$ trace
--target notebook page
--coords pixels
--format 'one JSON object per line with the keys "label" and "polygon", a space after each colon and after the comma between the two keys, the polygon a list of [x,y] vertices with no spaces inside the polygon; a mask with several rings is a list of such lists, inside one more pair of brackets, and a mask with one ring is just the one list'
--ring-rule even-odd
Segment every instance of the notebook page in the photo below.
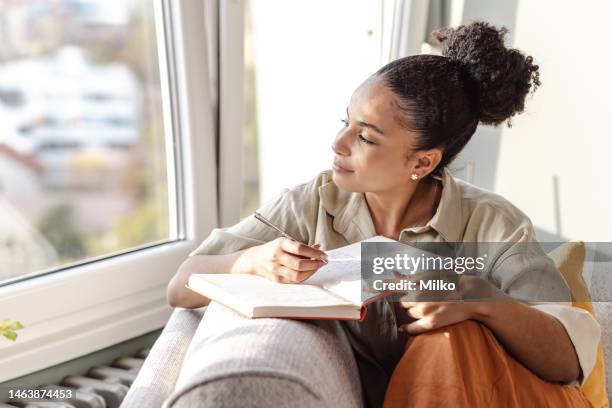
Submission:
{"label": "notebook page", "polygon": [[270,307],[316,307],[327,306],[350,305],[350,302],[324,290],[318,287],[300,284],[279,284],[259,276],[240,274],[195,274],[190,276],[189,286],[202,293],[216,298],[223,303],[230,304],[240,303],[245,307],[253,308],[265,306]]}
{"label": "notebook page", "polygon": [[[302,283],[306,284],[320,286],[357,305],[362,305],[361,259],[361,242],[397,242],[388,238],[381,236],[377,236],[347,246],[325,252],[328,256],[329,263],[320,268],[315,274]],[[371,297],[379,295],[377,293],[373,293]]]}

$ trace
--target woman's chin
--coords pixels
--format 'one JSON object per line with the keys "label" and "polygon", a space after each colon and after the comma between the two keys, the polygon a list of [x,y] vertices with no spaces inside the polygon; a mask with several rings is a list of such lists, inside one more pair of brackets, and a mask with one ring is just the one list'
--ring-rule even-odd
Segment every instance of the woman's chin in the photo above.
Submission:
{"label": "woman's chin", "polygon": [[352,191],[352,189],[354,182],[350,182],[349,179],[355,173],[351,173],[332,171],[332,179],[334,183],[340,188],[346,191]]}

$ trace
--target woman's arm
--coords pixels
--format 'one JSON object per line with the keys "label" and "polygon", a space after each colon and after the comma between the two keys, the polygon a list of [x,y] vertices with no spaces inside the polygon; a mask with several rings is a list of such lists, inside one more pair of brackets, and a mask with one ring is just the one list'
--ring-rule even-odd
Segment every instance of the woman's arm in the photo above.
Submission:
{"label": "woman's arm", "polygon": [[168,284],[166,296],[170,307],[197,308],[202,307],[208,304],[210,300],[185,287],[191,274],[196,273],[226,273],[231,270],[236,260],[247,250],[244,250],[225,255],[197,255],[187,258],[179,267],[175,275]]}
{"label": "woman's arm", "polygon": [[311,247],[304,244],[284,238],[279,238],[270,242],[225,255],[194,255],[183,262],[167,287],[167,300],[171,307],[197,308],[207,305],[210,300],[190,290],[185,287],[191,274],[196,273],[214,273],[255,274],[280,283],[299,283],[306,279],[322,266],[326,259],[326,254],[317,247]]}
{"label": "woman's arm", "polygon": [[487,326],[510,353],[521,363],[543,379],[552,382],[569,383],[579,378],[580,367],[577,355],[570,338],[561,323],[553,317],[530,306],[513,300],[505,301],[471,302],[402,302],[403,307],[407,308],[409,316],[417,320],[409,324],[403,325],[400,329],[411,334],[420,334],[431,330],[471,319],[478,321]]}
{"label": "woman's arm", "polygon": [[472,318],[486,325],[513,356],[524,365],[543,379],[553,382],[569,383],[579,378],[580,372],[579,360],[571,340],[562,324],[554,317],[523,303],[516,301],[498,301],[496,302],[475,302]]}
{"label": "woman's arm", "polygon": [[417,334],[470,319],[478,321],[489,328],[510,354],[536,374],[547,381],[569,383],[578,379],[581,371],[577,354],[572,342],[563,325],[554,317],[524,303],[515,300],[483,279],[467,275],[460,278],[457,296],[452,298],[475,299],[471,301],[411,302],[402,302],[402,306],[407,309],[408,316],[415,320],[408,324],[402,325],[401,329],[411,334]]}

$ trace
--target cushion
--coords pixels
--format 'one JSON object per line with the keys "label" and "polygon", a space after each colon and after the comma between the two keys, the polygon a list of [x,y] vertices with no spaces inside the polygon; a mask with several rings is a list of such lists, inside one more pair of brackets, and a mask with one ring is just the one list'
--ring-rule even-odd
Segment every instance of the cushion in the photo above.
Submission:
{"label": "cushion", "polygon": [[[570,241],[559,246],[548,254],[564,277],[571,291],[572,301],[573,306],[581,308],[595,316],[595,312],[592,304],[587,286],[582,276],[583,267],[585,258],[585,246],[583,241]],[[608,399],[606,393],[606,384],[603,349],[601,341],[598,348],[598,353],[595,365],[591,373],[581,387],[584,393],[591,403],[596,408],[603,408],[609,406]]]}

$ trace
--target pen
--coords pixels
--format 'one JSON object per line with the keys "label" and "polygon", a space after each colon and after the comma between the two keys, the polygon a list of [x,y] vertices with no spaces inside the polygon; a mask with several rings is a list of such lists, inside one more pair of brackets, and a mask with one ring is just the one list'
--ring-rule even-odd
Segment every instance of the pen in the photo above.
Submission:
{"label": "pen", "polygon": [[[278,232],[284,237],[297,242],[301,242],[300,241],[296,239],[275,225],[270,221],[258,212],[254,212],[254,217],[266,225],[272,228]],[[323,259],[319,259],[322,261],[327,264],[329,262]]]}

